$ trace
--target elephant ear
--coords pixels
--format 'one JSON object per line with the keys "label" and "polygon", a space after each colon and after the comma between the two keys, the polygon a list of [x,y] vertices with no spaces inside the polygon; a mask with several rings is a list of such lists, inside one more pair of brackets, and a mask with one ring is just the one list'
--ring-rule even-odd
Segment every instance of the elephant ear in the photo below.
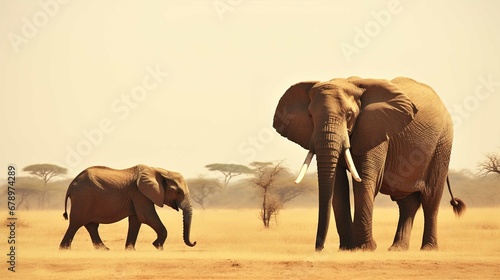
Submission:
{"label": "elephant ear", "polygon": [[162,176],[165,181],[166,186],[180,189],[185,194],[189,194],[189,190],[185,181],[182,175],[183,174],[177,173],[179,172],[170,171],[160,168],[156,168],[157,172]]}
{"label": "elephant ear", "polygon": [[159,207],[163,207],[164,204],[165,188],[162,183],[158,173],[152,168],[145,165],[138,165],[137,170],[138,173],[137,178],[137,184],[139,191],[143,194],[155,204],[159,206]]}
{"label": "elephant ear", "polygon": [[318,81],[308,81],[295,84],[288,89],[281,98],[275,111],[273,122],[273,126],[278,133],[306,149],[310,149],[310,140],[313,132],[314,126],[312,119],[309,112],[308,107],[310,102],[309,91]]}
{"label": "elephant ear", "polygon": [[356,121],[351,138],[351,149],[354,155],[360,155],[375,147],[390,138],[401,132],[413,119],[418,110],[411,100],[399,87],[387,80],[375,79],[352,79],[350,82],[365,91],[360,98],[361,104],[361,112]]}
{"label": "elephant ear", "polygon": [[179,198],[180,195],[189,195],[189,190],[185,181],[183,177],[180,173],[175,172],[166,170],[161,168],[154,168],[161,177],[164,183],[165,187],[165,197],[163,203],[169,206],[178,211],[180,205],[177,205],[176,202]]}

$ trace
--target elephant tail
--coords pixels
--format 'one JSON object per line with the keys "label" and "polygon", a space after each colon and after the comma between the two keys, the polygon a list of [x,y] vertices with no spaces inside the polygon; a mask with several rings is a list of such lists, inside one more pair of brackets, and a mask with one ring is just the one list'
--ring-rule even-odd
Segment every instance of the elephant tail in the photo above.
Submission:
{"label": "elephant tail", "polygon": [[460,199],[454,197],[452,193],[450,183],[448,175],[446,180],[448,188],[451,198],[450,203],[453,207],[453,210],[456,216],[458,217],[465,213],[466,207],[465,203]]}
{"label": "elephant tail", "polygon": [[67,201],[69,197],[69,191],[68,191],[65,198],[65,203],[63,216],[65,220],[68,220],[67,205]]}
{"label": "elephant tail", "polygon": [[70,197],[71,189],[72,189],[71,187],[73,184],[73,182],[72,182],[66,193],[64,207],[64,211],[63,216],[65,220],[68,220],[67,206],[68,198]]}
{"label": "elephant tail", "polygon": [[68,220],[67,206],[68,198],[69,198],[74,187],[76,187],[82,178],[80,177],[85,176],[87,176],[88,172],[87,169],[83,171],[75,177],[68,187],[65,198],[64,211],[63,216],[65,220]]}

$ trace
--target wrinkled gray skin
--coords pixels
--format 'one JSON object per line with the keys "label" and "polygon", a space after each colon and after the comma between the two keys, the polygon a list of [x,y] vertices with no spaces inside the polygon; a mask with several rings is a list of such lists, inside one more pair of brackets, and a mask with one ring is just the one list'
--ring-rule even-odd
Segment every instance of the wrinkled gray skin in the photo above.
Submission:
{"label": "wrinkled gray skin", "polygon": [[[374,199],[378,192],[390,195],[399,205],[399,221],[395,237],[390,250],[407,250],[415,214],[422,204],[425,221],[421,250],[438,249],[436,233],[438,209],[448,171],[453,135],[452,119],[439,97],[430,87],[408,78],[397,78],[393,81],[352,77],[347,79],[335,79],[325,82],[314,81],[298,83],[289,88],[280,100],[275,113],[273,126],[283,136],[316,154],[319,190],[319,209],[316,250],[322,250],[328,230],[330,213],[333,206],[341,249],[375,250],[376,244],[372,235],[372,216]],[[354,220],[351,215],[348,181],[346,173],[346,164],[343,155],[349,147],[362,182],[353,181],[354,203]],[[464,204],[457,199],[453,204]]]}
{"label": "wrinkled gray skin", "polygon": [[[71,206],[69,226],[60,245],[60,249],[69,249],[74,235],[80,227],[85,226],[91,237],[95,249],[108,249],[103,243],[98,232],[99,223],[107,224],[114,223],[128,216],[129,226],[125,247],[129,249],[134,249],[140,227],[142,223],[149,225],[157,234],[157,239],[152,243],[160,251],[167,237],[167,231],[155,210],[155,204],[161,207],[167,205],[178,211],[180,208],[183,212],[183,236],[185,244],[189,246],[195,246],[197,242],[191,243],[190,234],[192,215],[192,204],[187,186],[181,174],[159,168],[154,168],[143,165],[138,165],[127,169],[117,170],[100,166],[90,167],[79,174],[72,182],[67,191],[65,202],[65,210],[67,206],[67,199],[71,198]],[[63,217],[68,218],[66,211]]]}

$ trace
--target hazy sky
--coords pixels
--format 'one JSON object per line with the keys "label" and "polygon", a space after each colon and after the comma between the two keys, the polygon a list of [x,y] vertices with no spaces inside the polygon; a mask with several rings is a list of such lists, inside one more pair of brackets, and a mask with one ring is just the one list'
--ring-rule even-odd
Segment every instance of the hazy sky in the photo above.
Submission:
{"label": "hazy sky", "polygon": [[453,116],[456,125],[451,169],[474,168],[484,153],[500,151],[499,107],[500,101],[500,32],[499,1],[240,1],[233,0],[173,1],[112,1],[68,0],[2,1],[0,5],[0,49],[1,159],[3,167],[12,162],[20,168],[33,163],[53,163],[68,167],[72,176],[90,165],[105,165],[117,168],[124,168],[142,163],[178,171],[189,177],[209,172],[203,166],[213,162],[247,164],[253,161],[286,160],[286,164],[294,170],[299,168],[307,151],[278,135],[271,126],[274,110],[280,97],[291,84],[307,80],[326,80],[336,77],[356,76],[391,79],[398,76],[407,76],[432,86],[441,97]]}

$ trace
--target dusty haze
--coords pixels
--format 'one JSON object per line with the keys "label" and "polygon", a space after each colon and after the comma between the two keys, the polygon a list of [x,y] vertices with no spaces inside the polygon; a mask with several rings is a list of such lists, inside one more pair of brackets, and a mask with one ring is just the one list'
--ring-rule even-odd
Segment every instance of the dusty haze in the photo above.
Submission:
{"label": "dusty haze", "polygon": [[[52,163],[69,168],[69,179],[88,166],[103,165],[121,169],[141,163],[177,171],[189,179],[207,173],[205,165],[216,162],[246,164],[255,161],[284,160],[294,173],[303,161],[306,151],[278,135],[271,126],[274,110],[280,97],[290,85],[302,81],[354,76],[391,79],[398,76],[408,76],[433,87],[449,110],[455,123],[455,138],[450,166],[454,170],[468,169],[473,172],[486,153],[499,151],[498,109],[500,105],[500,33],[499,1],[417,1],[405,0],[351,1],[234,1],[224,0],[162,1],[34,0],[16,1],[0,0],[0,129],[0,178],[4,187],[7,165],[13,164],[20,170],[29,164]],[[442,207],[438,224],[441,250],[437,252],[418,252],[422,231],[422,212],[417,213],[410,252],[389,254],[386,250],[391,244],[397,221],[397,209],[376,207],[374,229],[379,248],[373,253],[337,252],[338,239],[332,222],[326,251],[313,253],[317,217],[316,208],[284,209],[269,231],[262,228],[255,209],[195,211],[192,236],[199,244],[193,248],[184,247],[181,240],[181,215],[161,208],[159,214],[169,230],[165,251],[157,253],[151,244],[155,233],[147,226],[141,227],[136,252],[123,252],[127,222],[101,226],[101,235],[111,252],[97,252],[93,250],[87,233],[82,228],[76,235],[72,251],[60,252],[57,247],[67,227],[60,208],[65,187],[59,187],[59,192],[49,199],[50,207],[58,211],[19,210],[17,224],[17,279],[131,279],[164,279],[173,276],[189,279],[280,279],[343,278],[500,279],[500,225],[497,208],[472,208],[458,221],[447,204]],[[456,196],[473,205],[498,205],[497,190],[489,183],[456,188]],[[0,232],[1,278],[6,280],[7,227],[2,226]],[[5,206],[0,212],[2,224],[7,220],[7,210]],[[8,200],[0,195],[0,207]]]}
{"label": "dusty haze", "polygon": [[453,169],[474,168],[484,153],[499,151],[500,130],[487,128],[498,120],[497,108],[500,104],[500,35],[497,31],[500,21],[496,13],[500,7],[498,1],[406,1],[388,0],[349,3],[345,1],[178,1],[42,1],[0,1],[0,103],[2,107],[0,123],[5,133],[0,144],[3,164],[16,163],[20,168],[30,164],[47,162],[69,167],[73,176],[88,166],[101,165],[124,168],[140,163],[176,170],[189,176],[205,172],[204,165],[215,162],[247,164],[256,160],[263,161],[285,159],[289,166],[298,169],[305,155],[303,149],[278,135],[271,127],[273,113],[278,100],[289,86],[300,81],[353,76],[391,79],[398,76],[407,76],[431,85],[443,99],[455,121],[455,139],[451,163]]}
{"label": "dusty haze", "polygon": [[217,210],[197,211],[194,216],[192,238],[199,243],[191,249],[182,243],[182,218],[178,212],[160,209],[159,214],[169,232],[164,251],[158,252],[150,243],[157,237],[152,229],[143,225],[140,231],[135,252],[124,251],[127,226],[126,220],[110,225],[100,225],[101,237],[110,250],[106,252],[94,250],[87,232],[82,228],[75,236],[71,251],[58,251],[58,245],[67,227],[67,222],[62,219],[61,211],[37,211],[18,213],[23,222],[18,229],[18,246],[19,261],[15,279],[142,279],[165,279],[166,275],[180,279],[328,279],[334,277],[342,279],[472,279],[498,279],[500,275],[500,221],[496,218],[499,208],[471,209],[460,219],[454,218],[451,208],[441,209],[438,225],[440,252],[419,252],[423,226],[423,216],[421,210],[417,213],[409,252],[388,252],[387,248],[391,245],[397,222],[397,211],[389,209],[374,209],[374,236],[379,248],[374,252],[338,252],[338,238],[334,229],[335,224],[333,219],[325,249],[320,253],[314,253],[314,240],[316,229],[316,209],[283,210],[278,219],[278,225],[273,223],[270,229],[264,229],[254,210]]}

